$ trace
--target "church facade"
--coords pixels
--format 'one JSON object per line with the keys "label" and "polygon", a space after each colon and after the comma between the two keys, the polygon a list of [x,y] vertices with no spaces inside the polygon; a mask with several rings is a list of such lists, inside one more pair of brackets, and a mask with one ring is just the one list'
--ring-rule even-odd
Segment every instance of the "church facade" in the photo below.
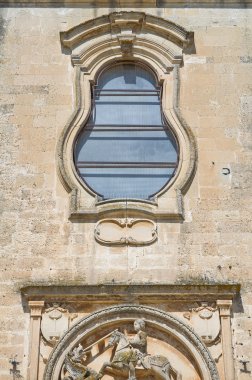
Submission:
{"label": "church facade", "polygon": [[251,46],[252,18],[250,1],[135,1],[131,0],[113,1],[15,1],[1,0],[0,5],[0,30],[1,52],[0,82],[2,190],[0,318],[1,322],[0,380],[23,378],[29,380],[159,380],[246,380],[252,377],[251,220],[251,81]]}

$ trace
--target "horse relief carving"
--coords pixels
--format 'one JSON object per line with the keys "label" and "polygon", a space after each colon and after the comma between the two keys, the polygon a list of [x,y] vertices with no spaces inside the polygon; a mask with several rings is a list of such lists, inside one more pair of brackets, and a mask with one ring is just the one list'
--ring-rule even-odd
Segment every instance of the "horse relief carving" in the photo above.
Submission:
{"label": "horse relief carving", "polygon": [[[156,380],[182,380],[182,376],[178,371],[174,369],[167,357],[160,355],[149,355],[147,349],[147,334],[145,330],[145,321],[142,319],[137,319],[134,323],[135,336],[130,337],[116,329],[107,335],[108,341],[107,345],[102,348],[106,349],[113,348],[111,360],[104,362],[98,373],[94,370],[85,364],[87,358],[90,353],[91,346],[84,350],[81,344],[66,355],[64,365],[64,375],[61,380],[81,380],[85,379],[92,380],[99,380],[107,373],[112,374],[112,379],[123,378],[130,380],[138,380],[138,378],[152,378]],[[100,339],[99,344],[102,343]]]}

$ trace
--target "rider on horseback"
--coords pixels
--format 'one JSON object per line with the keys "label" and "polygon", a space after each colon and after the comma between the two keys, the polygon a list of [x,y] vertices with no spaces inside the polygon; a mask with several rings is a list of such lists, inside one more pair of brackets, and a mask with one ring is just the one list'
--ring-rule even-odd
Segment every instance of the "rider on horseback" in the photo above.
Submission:
{"label": "rider on horseback", "polygon": [[148,363],[144,360],[147,355],[147,334],[145,331],[145,321],[142,319],[136,319],[134,323],[134,330],[136,331],[136,335],[132,338],[129,339],[130,346],[134,351],[138,359],[138,361],[137,365],[141,365],[146,369],[150,368],[149,367]]}

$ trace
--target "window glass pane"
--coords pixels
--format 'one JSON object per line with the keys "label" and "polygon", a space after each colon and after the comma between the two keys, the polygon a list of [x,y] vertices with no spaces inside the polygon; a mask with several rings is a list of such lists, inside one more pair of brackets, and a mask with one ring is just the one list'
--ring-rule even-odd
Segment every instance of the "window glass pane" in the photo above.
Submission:
{"label": "window glass pane", "polygon": [[[174,169],[164,168],[155,169],[151,168],[129,168],[123,169],[119,168],[107,169],[109,168],[103,169],[99,168],[95,169],[87,169],[83,172],[84,178],[92,189],[96,191],[99,194],[104,195],[106,199],[115,198],[132,198],[147,199],[158,190],[162,188],[171,177]],[[106,188],[104,188],[104,183],[106,184]]]}
{"label": "window glass pane", "polygon": [[112,67],[104,72],[102,74],[99,79],[99,87],[104,90],[113,89],[120,89],[124,90],[133,89],[133,90],[137,89],[156,90],[156,81],[152,73],[146,70],[140,66],[132,64],[121,64]]}
{"label": "window glass pane", "polygon": [[[156,162],[167,162],[171,161],[176,163],[177,159],[177,155],[174,146],[174,142],[168,139],[166,131],[149,131],[145,132],[137,131],[108,131],[100,132],[94,130],[87,134],[81,135],[76,151],[79,161],[116,161],[143,162],[147,161]],[[94,158],[94,152],[96,153]]]}
{"label": "window glass pane", "polygon": [[177,166],[178,154],[177,144],[172,134],[163,121],[160,103],[160,92],[153,74],[140,66],[133,64],[121,64],[110,68],[100,75],[97,86],[94,87],[93,106],[88,123],[79,134],[75,148],[75,163],[80,176],[90,188],[105,199],[114,198],[134,198],[147,199],[159,191],[173,176]]}
{"label": "window glass pane", "polygon": [[104,95],[101,94],[95,98],[95,105],[93,109],[92,122],[96,124],[128,124],[151,125],[158,125],[162,124],[160,108],[160,103],[158,95],[145,93],[144,97],[137,93],[124,95],[122,92],[112,96]]}

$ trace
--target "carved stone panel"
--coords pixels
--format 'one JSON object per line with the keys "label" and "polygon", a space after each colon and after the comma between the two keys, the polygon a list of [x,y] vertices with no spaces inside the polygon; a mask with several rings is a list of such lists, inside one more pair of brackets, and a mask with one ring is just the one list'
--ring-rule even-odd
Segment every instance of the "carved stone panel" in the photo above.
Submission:
{"label": "carved stone panel", "polygon": [[68,310],[61,307],[57,304],[53,304],[53,306],[46,309],[42,316],[41,327],[41,331],[43,336],[46,341],[54,345],[60,338],[69,328],[69,315]]}
{"label": "carved stone panel", "polygon": [[184,317],[189,320],[191,324],[195,330],[206,344],[210,345],[218,338],[220,331],[220,321],[218,309],[212,305],[210,305],[206,302],[202,302],[198,308],[193,308],[188,312],[184,313]]}
{"label": "carved stone panel", "polygon": [[125,218],[123,219],[104,219],[100,221],[96,224],[95,231],[95,238],[99,243],[113,245],[132,245],[136,246],[141,245],[147,245],[153,243],[157,238],[157,229],[156,225],[153,221],[146,219],[131,219]]}

